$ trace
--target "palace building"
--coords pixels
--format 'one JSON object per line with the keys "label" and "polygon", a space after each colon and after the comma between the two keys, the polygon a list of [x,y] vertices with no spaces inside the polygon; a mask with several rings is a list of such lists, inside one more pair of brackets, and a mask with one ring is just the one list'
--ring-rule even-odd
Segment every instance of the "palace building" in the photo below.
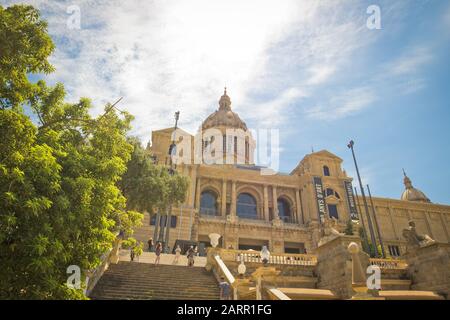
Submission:
{"label": "palace building", "polygon": [[[256,142],[246,124],[231,108],[231,100],[225,91],[219,102],[219,108],[204,120],[196,134],[192,135],[181,129],[168,128],[152,132],[151,153],[158,164],[170,164],[168,151],[173,141],[177,146],[175,153],[186,161],[175,164],[179,173],[189,177],[190,185],[185,203],[172,209],[170,220],[169,248],[173,248],[176,241],[191,241],[199,244],[200,251],[210,243],[209,233],[221,234],[219,246],[226,249],[259,250],[266,245],[272,253],[314,253],[323,234],[323,223],[330,222],[335,230],[344,233],[352,222],[354,235],[358,234],[361,224],[369,237],[371,227],[378,244],[381,237],[386,256],[397,257],[406,251],[406,242],[401,231],[407,227],[410,220],[414,221],[418,233],[426,234],[436,241],[442,243],[450,243],[450,206],[432,203],[424,193],[413,186],[409,177],[404,173],[405,190],[398,199],[381,198],[374,196],[371,200],[366,196],[371,225],[370,227],[362,197],[354,194],[352,180],[342,168],[342,159],[326,150],[311,153],[304,156],[289,174],[267,174],[267,169],[254,164]],[[135,237],[144,243],[151,237],[155,240],[164,240],[160,233],[164,228],[155,229],[155,225],[164,226],[167,219],[165,214],[146,214],[144,226],[136,230]],[[209,151],[210,161],[202,161],[204,152]]]}

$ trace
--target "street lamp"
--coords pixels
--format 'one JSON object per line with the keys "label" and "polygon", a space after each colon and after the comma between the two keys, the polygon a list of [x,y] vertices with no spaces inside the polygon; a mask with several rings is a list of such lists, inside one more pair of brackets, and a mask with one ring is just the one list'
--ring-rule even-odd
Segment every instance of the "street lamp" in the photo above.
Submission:
{"label": "street lamp", "polygon": [[[168,170],[170,175],[174,175],[175,173],[175,169],[173,163],[173,157],[176,156],[176,146],[175,139],[178,121],[179,119],[180,111],[178,111],[174,113],[175,123],[172,139],[172,143],[169,147],[169,151],[168,152],[170,160],[170,166]],[[171,223],[171,219],[172,205],[170,205],[168,215],[167,213],[166,226],[165,241],[166,251],[169,251],[169,238]]]}
{"label": "street lamp", "polygon": [[372,256],[378,257],[378,253],[376,241],[372,224],[369,212],[366,198],[359,171],[355,155],[353,145],[354,147],[354,141],[350,140],[349,144],[347,145],[349,149],[351,149],[354,162],[358,179],[365,209],[366,215],[367,215],[368,223],[371,239],[373,249],[372,250]]}

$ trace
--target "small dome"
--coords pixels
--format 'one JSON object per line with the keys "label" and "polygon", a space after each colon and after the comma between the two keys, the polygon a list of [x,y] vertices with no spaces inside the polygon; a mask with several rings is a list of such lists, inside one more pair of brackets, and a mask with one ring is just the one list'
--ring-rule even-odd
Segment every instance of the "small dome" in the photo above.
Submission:
{"label": "small dome", "polygon": [[209,116],[207,118],[202,124],[202,130],[204,130],[215,127],[222,126],[233,128],[238,128],[247,131],[247,127],[244,121],[242,121],[238,115],[231,110],[231,101],[229,96],[227,96],[226,87],[224,93],[221,97],[219,101],[219,109],[213,113]]}
{"label": "small dome", "polygon": [[413,187],[411,181],[404,171],[404,179],[405,189],[401,196],[401,200],[409,201],[426,202],[431,202],[429,198],[421,191],[420,190]]}

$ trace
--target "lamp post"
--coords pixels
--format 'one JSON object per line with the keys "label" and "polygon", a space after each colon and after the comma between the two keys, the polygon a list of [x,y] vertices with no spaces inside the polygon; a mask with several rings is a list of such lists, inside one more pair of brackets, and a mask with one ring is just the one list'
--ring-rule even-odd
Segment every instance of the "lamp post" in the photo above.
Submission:
{"label": "lamp post", "polygon": [[371,220],[366,198],[359,171],[355,155],[353,145],[354,147],[354,142],[352,139],[347,146],[350,150],[351,149],[354,162],[355,166],[361,193],[367,218],[368,222],[368,225],[373,249],[372,250],[372,256],[377,257],[378,257],[378,253],[376,239],[374,233],[373,226]]}
{"label": "lamp post", "polygon": [[386,258],[385,250],[384,247],[381,235],[380,227],[378,222],[376,214],[374,205],[372,199],[371,192],[368,184],[367,183],[367,188],[371,205],[372,209],[372,213],[374,218],[375,226],[376,224],[377,233],[379,241],[381,248],[382,254],[382,258]]}
{"label": "lamp post", "polygon": [[[175,169],[173,161],[173,158],[176,154],[176,146],[175,139],[178,121],[179,119],[180,111],[178,111],[174,113],[175,123],[172,139],[172,143],[169,147],[169,151],[168,151],[170,162],[169,173],[172,177],[175,173]],[[166,222],[165,241],[166,251],[169,251],[169,241],[171,222],[172,204],[170,204],[169,209],[167,216]]]}

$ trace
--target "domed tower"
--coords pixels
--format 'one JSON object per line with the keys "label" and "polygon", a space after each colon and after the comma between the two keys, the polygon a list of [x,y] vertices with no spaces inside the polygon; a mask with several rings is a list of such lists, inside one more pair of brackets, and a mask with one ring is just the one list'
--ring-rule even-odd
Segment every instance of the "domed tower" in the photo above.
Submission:
{"label": "domed tower", "polygon": [[205,119],[199,129],[199,134],[201,134],[202,147],[201,148],[203,155],[204,162],[211,164],[254,164],[254,152],[256,144],[245,122],[241,120],[237,113],[231,111],[231,100],[225,87],[224,92],[219,101],[219,109],[214,112]]}
{"label": "domed tower", "polygon": [[412,184],[411,180],[409,178],[406,174],[404,170],[403,171],[404,177],[404,181],[405,189],[401,196],[401,200],[409,201],[426,202],[430,203],[431,202],[429,198],[421,191],[420,190],[413,187]]}

